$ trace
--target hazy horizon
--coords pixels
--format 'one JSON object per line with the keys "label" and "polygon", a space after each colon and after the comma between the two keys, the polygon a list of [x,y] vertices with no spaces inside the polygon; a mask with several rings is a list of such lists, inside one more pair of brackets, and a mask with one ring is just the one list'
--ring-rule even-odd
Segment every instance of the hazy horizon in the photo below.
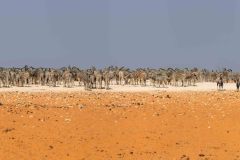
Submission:
{"label": "hazy horizon", "polygon": [[147,1],[143,0],[123,0],[119,1],[103,0],[81,0],[77,1],[57,0],[48,0],[36,1],[24,0],[20,1],[14,0],[2,0],[0,3],[0,18],[1,22],[0,31],[0,66],[6,67],[10,67],[14,66],[19,67],[26,65],[37,67],[61,67],[71,65],[86,68],[92,66],[103,67],[111,65],[116,66],[125,66],[130,68],[145,67],[157,68],[160,67],[178,67],[182,68],[187,67],[195,67],[213,69],[230,68],[234,70],[240,70],[240,66],[239,62],[240,56],[239,52],[240,46],[240,3],[236,0],[231,1],[219,0],[181,0],[165,0],[159,1],[151,0]]}

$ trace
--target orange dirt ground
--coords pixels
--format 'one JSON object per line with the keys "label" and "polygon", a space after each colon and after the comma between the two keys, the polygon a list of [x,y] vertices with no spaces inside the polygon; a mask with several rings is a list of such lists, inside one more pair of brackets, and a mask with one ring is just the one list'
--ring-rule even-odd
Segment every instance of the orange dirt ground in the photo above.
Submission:
{"label": "orange dirt ground", "polygon": [[108,160],[115,159],[138,160],[211,160],[240,160],[240,93],[222,91],[224,92],[150,92],[136,93],[90,92],[32,93],[12,92],[0,93],[0,137],[0,160]]}

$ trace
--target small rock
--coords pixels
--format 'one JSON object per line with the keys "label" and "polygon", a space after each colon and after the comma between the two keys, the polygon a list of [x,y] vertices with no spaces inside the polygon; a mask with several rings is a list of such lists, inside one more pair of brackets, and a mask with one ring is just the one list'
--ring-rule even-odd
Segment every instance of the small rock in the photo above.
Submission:
{"label": "small rock", "polygon": [[190,158],[188,156],[184,155],[179,159],[182,160],[190,160]]}
{"label": "small rock", "polygon": [[66,123],[67,122],[71,122],[71,119],[69,118],[65,118]]}
{"label": "small rock", "polygon": [[84,109],[86,107],[83,105],[79,105],[79,109]]}
{"label": "small rock", "polygon": [[206,155],[202,154],[199,154],[199,157],[204,157]]}
{"label": "small rock", "polygon": [[167,95],[166,98],[171,98],[170,95]]}
{"label": "small rock", "polygon": [[7,128],[2,131],[5,133],[7,133],[12,131],[16,129],[14,128]]}

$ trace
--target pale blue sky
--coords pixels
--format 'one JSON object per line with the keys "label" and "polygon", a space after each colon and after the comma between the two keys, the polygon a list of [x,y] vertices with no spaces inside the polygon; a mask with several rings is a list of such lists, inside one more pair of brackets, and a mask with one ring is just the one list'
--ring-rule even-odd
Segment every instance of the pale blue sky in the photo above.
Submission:
{"label": "pale blue sky", "polygon": [[0,66],[21,66],[25,64],[36,66],[55,67],[70,65],[75,65],[81,67],[87,67],[94,65],[101,67],[109,65],[115,65],[133,67],[199,67],[213,69],[218,69],[224,67],[229,67],[240,71],[240,3],[236,0],[38,0],[0,0]]}

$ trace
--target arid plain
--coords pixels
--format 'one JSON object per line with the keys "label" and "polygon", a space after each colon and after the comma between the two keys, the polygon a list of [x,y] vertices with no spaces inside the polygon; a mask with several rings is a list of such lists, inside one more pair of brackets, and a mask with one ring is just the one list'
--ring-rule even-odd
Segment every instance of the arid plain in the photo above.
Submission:
{"label": "arid plain", "polygon": [[240,159],[240,124],[239,120],[240,114],[240,93],[234,90],[234,84],[229,85],[229,90],[223,91],[213,91],[217,87],[213,84],[212,89],[201,89],[201,85],[195,88],[200,88],[200,90],[194,89],[179,89],[175,91],[170,89],[147,89],[139,90],[131,88],[128,90],[121,90],[113,89],[109,91],[84,91],[78,88],[67,90],[58,88],[54,89],[50,89],[34,87],[33,88],[3,89],[0,93],[0,159],[9,160],[29,160],[106,160],[115,159],[138,160],[232,160],[236,160]]}

